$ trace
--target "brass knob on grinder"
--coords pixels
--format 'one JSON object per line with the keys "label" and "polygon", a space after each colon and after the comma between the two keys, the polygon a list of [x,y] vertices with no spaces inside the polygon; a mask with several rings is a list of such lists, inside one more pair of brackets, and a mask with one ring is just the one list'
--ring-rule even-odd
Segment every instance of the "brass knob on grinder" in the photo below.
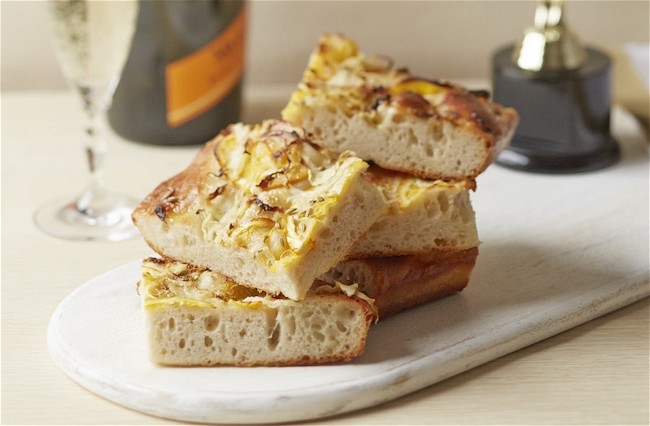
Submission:
{"label": "brass knob on grinder", "polygon": [[521,120],[510,147],[501,154],[497,161],[500,165],[524,171],[544,173],[571,173],[591,171],[607,167],[619,159],[619,146],[610,134],[611,83],[611,60],[599,50],[583,46],[576,35],[566,27],[563,1],[556,0],[537,1],[533,26],[527,29],[518,43],[499,50],[493,57],[493,88],[495,101],[518,110]]}

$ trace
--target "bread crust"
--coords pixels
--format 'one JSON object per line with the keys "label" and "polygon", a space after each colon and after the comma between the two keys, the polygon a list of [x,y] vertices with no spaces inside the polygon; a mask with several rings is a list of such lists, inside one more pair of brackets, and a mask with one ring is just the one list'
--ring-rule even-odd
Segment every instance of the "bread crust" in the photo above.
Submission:
{"label": "bread crust", "polygon": [[[158,217],[161,221],[166,223],[169,218],[182,213],[189,211],[196,201],[198,196],[198,187],[197,183],[206,172],[206,164],[211,152],[210,146],[207,144],[201,148],[188,167],[181,172],[162,182],[149,194],[143,199],[133,212],[132,217],[133,222],[137,227],[142,217],[153,215]],[[148,243],[152,245],[146,235],[142,235]],[[159,252],[156,247],[152,247],[155,251]],[[174,218],[176,220],[183,218]]]}
{"label": "bread crust", "polygon": [[344,284],[358,283],[360,290],[375,300],[380,320],[405,310],[428,303],[441,298],[461,291],[468,285],[478,254],[478,246],[469,249],[453,251],[435,250],[425,254],[349,260],[342,262],[321,277],[325,282],[340,282]]}

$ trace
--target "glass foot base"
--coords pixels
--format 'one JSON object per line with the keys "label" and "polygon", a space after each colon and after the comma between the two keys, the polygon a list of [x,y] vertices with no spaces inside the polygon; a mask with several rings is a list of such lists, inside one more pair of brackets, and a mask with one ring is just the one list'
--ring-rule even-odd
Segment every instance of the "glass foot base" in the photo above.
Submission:
{"label": "glass foot base", "polygon": [[527,172],[553,174],[564,174],[588,172],[606,168],[616,163],[620,157],[620,151],[617,143],[611,136],[606,144],[591,152],[582,154],[568,153],[563,151],[561,146],[555,146],[547,141],[529,138],[521,138],[513,140],[512,146],[502,152],[495,162],[500,165],[509,168]]}
{"label": "glass foot base", "polygon": [[137,228],[132,223],[131,214],[138,203],[134,198],[120,194],[109,194],[99,208],[82,210],[77,207],[77,202],[74,197],[70,197],[54,200],[36,210],[34,217],[34,222],[39,229],[48,234],[57,237],[72,240],[103,241],[120,241],[130,239],[139,235]]}

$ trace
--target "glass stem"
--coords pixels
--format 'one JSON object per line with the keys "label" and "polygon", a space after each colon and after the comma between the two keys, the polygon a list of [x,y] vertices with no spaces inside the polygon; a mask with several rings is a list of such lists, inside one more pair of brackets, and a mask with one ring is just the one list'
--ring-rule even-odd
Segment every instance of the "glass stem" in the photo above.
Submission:
{"label": "glass stem", "polygon": [[103,96],[105,91],[98,88],[79,87],[82,99],[83,108],[86,115],[85,134],[85,151],[88,168],[90,175],[90,181],[86,188],[76,202],[76,208],[79,212],[92,217],[99,216],[108,196],[105,172],[105,167],[107,148],[106,130],[104,120]]}

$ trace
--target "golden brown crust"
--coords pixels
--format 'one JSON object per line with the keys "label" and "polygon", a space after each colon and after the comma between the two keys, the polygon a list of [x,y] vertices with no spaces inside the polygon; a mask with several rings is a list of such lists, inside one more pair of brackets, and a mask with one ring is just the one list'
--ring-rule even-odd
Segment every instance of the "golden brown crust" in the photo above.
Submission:
{"label": "golden brown crust", "polygon": [[501,125],[495,116],[495,105],[490,103],[486,98],[480,97],[460,87],[455,86],[444,92],[444,101],[441,102],[439,110],[445,118],[454,121],[470,123],[474,128],[479,130],[486,134],[491,136],[489,139],[501,138],[503,129]]}
{"label": "golden brown crust", "polygon": [[[467,286],[478,255],[478,248],[474,248],[456,252],[447,252],[441,251],[415,257],[411,256],[403,256],[399,259],[386,263],[376,260],[369,260],[372,264],[378,284],[376,294],[374,298],[381,317],[386,317],[410,308],[424,304],[461,291]],[[388,271],[389,266],[394,268]],[[399,293],[399,297],[394,296]]]}
{"label": "golden brown crust", "polygon": [[[519,122],[519,117],[517,111],[492,102],[486,96],[451,83],[421,78],[406,73],[398,85],[405,82],[425,82],[443,87],[441,100],[434,105],[419,93],[408,91],[391,95],[391,88],[373,86],[371,90],[365,86],[356,88],[362,101],[358,110],[368,112],[376,108],[382,102],[394,106],[414,119],[424,121],[437,121],[440,128],[445,121],[458,128],[462,128],[464,132],[483,144],[485,148],[485,155],[482,162],[468,174],[463,176],[456,176],[454,180],[473,180],[488,167],[507,146]],[[392,167],[397,171],[428,179],[443,178],[449,179],[449,177],[440,176],[430,172],[417,170],[407,167]],[[367,96],[370,91],[374,96]]]}
{"label": "golden brown crust", "polygon": [[185,211],[194,203],[198,195],[198,188],[197,183],[206,172],[205,168],[209,155],[211,155],[211,146],[207,143],[197,154],[191,163],[186,169],[174,176],[158,185],[151,193],[144,198],[134,211],[132,215],[133,222],[137,225],[138,216],[146,216],[153,215],[157,216],[160,220],[165,221],[171,215]]}
{"label": "golden brown crust", "polygon": [[[375,300],[375,304],[379,312],[379,318],[382,319],[407,309],[424,304],[461,291],[467,286],[478,255],[478,247],[457,251],[449,251],[437,250],[426,254],[377,258],[359,259],[343,262],[334,269],[341,271],[350,270],[363,271],[365,282],[358,282],[360,290]],[[349,277],[336,275],[330,272],[326,278],[330,282],[334,277],[345,284],[350,284]]]}

